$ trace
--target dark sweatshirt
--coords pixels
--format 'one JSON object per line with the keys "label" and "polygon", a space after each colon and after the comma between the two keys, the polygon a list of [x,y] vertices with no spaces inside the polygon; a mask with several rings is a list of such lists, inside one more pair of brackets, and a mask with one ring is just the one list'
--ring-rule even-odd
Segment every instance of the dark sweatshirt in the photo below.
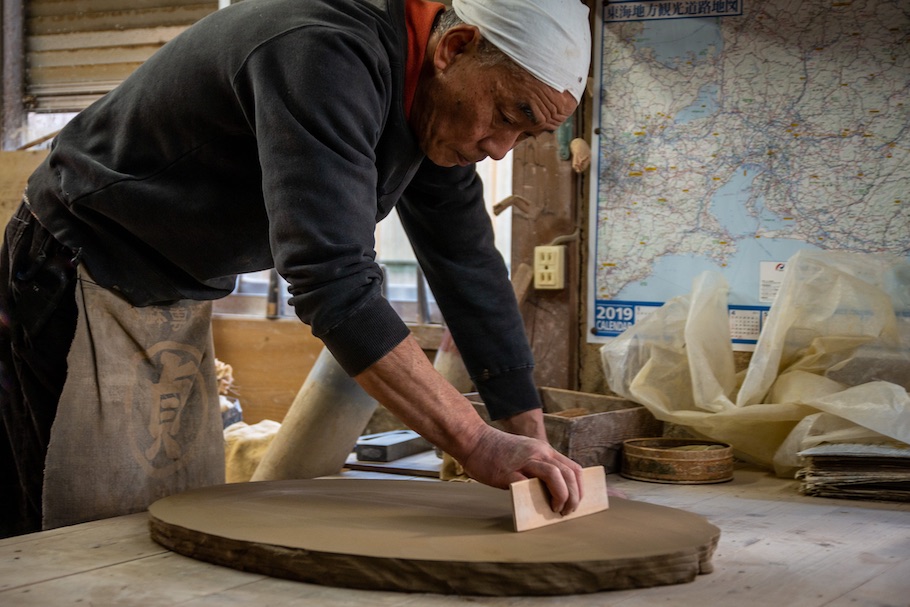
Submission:
{"label": "dark sweatshirt", "polygon": [[288,281],[296,313],[326,345],[347,372],[355,376],[397,346],[410,332],[380,292],[382,276],[374,254],[374,226],[396,206],[420,263],[476,385],[495,419],[540,406],[531,376],[532,358],[504,264],[494,245],[491,224],[483,205],[481,184],[472,167],[441,168],[426,160],[405,120],[403,94],[408,41],[404,17],[404,0],[247,0],[206,17],[159,50],[116,89],[75,117],[57,137],[47,160],[30,178],[27,195],[32,212],[61,242],[77,250],[93,278],[138,307],[184,299],[217,299],[232,292],[237,274],[274,267]]}

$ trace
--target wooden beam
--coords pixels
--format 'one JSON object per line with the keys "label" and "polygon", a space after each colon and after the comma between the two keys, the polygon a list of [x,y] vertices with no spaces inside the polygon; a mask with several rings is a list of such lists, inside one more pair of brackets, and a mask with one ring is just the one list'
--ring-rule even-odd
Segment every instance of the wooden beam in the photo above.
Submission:
{"label": "wooden beam", "polygon": [[24,12],[22,0],[0,0],[2,4],[2,45],[0,49],[2,56],[2,81],[0,85],[2,92],[2,106],[0,112],[0,149],[5,150],[16,149],[22,143],[25,118],[24,95],[24,59],[25,55],[24,30]]}

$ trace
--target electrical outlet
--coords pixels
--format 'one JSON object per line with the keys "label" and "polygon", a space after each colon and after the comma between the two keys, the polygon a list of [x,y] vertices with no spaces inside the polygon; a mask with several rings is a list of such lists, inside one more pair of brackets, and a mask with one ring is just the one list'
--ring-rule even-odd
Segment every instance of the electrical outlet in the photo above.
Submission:
{"label": "electrical outlet", "polygon": [[556,290],[565,288],[565,246],[559,245],[557,246],[537,246],[534,250],[534,288]]}

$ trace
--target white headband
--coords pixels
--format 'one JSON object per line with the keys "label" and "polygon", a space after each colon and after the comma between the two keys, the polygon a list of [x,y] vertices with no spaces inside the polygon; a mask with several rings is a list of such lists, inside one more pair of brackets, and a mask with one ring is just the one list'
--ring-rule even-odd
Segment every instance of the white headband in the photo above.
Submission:
{"label": "white headband", "polygon": [[539,80],[561,92],[570,91],[579,102],[586,86],[591,52],[591,36],[588,18],[589,9],[579,0],[452,0],[452,7],[465,24],[476,26],[485,38]]}

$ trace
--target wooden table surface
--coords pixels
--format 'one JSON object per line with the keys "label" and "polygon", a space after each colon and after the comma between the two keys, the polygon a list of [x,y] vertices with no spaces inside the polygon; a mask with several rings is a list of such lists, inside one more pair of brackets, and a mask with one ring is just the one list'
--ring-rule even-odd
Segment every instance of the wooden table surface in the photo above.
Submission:
{"label": "wooden table surface", "polygon": [[[607,483],[625,492],[629,498],[685,509],[703,516],[723,530],[714,561],[715,571],[688,584],[564,597],[527,597],[487,598],[349,590],[281,580],[219,567],[171,553],[148,539],[147,515],[142,513],[0,540],[0,606],[106,605],[151,607],[161,605],[206,606],[431,607],[485,605],[506,607],[647,606],[744,607],[876,606],[910,607],[910,504],[882,503],[814,498],[798,495],[796,482],[780,480],[765,472],[741,468],[729,484],[683,486],[638,482],[610,475]],[[362,478],[372,473],[344,473]]]}

